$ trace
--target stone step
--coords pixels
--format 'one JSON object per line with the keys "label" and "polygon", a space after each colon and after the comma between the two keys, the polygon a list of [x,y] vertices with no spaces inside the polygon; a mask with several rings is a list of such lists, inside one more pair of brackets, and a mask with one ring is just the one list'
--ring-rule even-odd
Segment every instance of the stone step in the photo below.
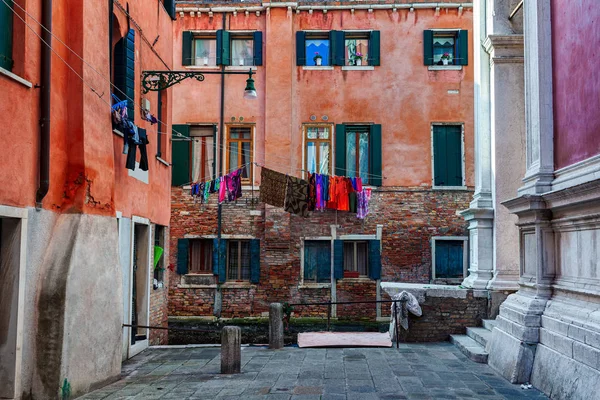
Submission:
{"label": "stone step", "polygon": [[488,330],[492,331],[495,326],[496,328],[497,323],[496,320],[488,320],[484,319],[483,322],[483,327]]}
{"label": "stone step", "polygon": [[467,335],[474,340],[479,344],[485,349],[488,343],[491,339],[492,332],[491,331],[481,327],[466,327]]}
{"label": "stone step", "polygon": [[480,363],[487,363],[488,358],[488,354],[482,346],[472,339],[466,335],[450,335],[450,341],[462,351],[467,357],[473,361]]}

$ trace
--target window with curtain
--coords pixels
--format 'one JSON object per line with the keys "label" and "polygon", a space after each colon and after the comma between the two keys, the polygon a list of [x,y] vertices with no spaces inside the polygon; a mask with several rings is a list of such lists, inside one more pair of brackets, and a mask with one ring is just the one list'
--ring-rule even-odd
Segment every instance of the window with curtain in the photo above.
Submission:
{"label": "window with curtain", "polygon": [[231,37],[231,65],[236,66],[254,66],[254,42],[252,36],[240,36],[236,35]]}
{"label": "window with curtain", "polygon": [[199,66],[216,66],[217,60],[217,45],[215,36],[196,36],[193,40],[193,53],[194,65]]}
{"label": "window with curtain", "polygon": [[331,168],[330,162],[331,146],[331,126],[319,125],[305,125],[305,169],[312,173],[326,174],[330,174]]}
{"label": "window with curtain", "polygon": [[444,58],[448,65],[452,65],[457,57],[456,52],[456,41],[457,31],[451,32],[434,32],[433,37],[433,63],[441,65],[444,64]]}
{"label": "window with curtain", "polygon": [[330,66],[330,42],[327,32],[326,34],[320,33],[314,33],[307,32],[305,41],[306,61],[306,66]]}
{"label": "window with curtain", "polygon": [[354,126],[348,125],[346,128],[346,176],[353,177],[361,177],[363,183],[369,183],[369,134],[370,130],[369,126]]}
{"label": "window with curtain", "polygon": [[344,241],[344,258],[343,262],[344,266],[344,271],[354,272],[358,272],[360,276],[368,276],[368,260],[369,256],[368,251],[368,241]]}
{"label": "window with curtain", "polygon": [[214,126],[200,126],[198,127],[192,127],[190,131],[192,158],[191,168],[192,172],[191,177],[193,182],[200,182],[212,179],[214,172]]}
{"label": "window with curtain", "polygon": [[227,240],[227,259],[226,263],[227,269],[226,275],[227,277],[227,281],[249,281],[250,279],[251,260],[250,247],[250,240]]}
{"label": "window with curtain", "polygon": [[331,279],[331,241],[327,240],[322,240],[318,241],[304,241],[304,274],[303,278],[305,283],[329,283]]}
{"label": "window with curtain", "polygon": [[228,128],[227,141],[227,171],[231,172],[243,166],[242,173],[242,179],[249,180],[251,176],[252,167],[251,163],[253,159],[252,156],[252,147],[253,142],[251,126],[231,126]]}
{"label": "window with curtain", "polygon": [[189,267],[188,269],[189,273],[195,273],[212,274],[213,244],[212,239],[189,239]]}
{"label": "window with curtain", "polygon": [[359,33],[345,32],[345,60],[347,65],[357,66],[364,65],[369,65],[368,61],[369,51],[369,33]]}

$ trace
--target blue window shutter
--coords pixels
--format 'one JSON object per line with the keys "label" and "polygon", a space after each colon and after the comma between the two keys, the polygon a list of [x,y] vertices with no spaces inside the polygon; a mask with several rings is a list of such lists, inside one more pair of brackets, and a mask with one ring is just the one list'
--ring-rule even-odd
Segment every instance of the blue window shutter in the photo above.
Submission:
{"label": "blue window shutter", "polygon": [[167,12],[173,21],[174,20],[176,19],[176,4],[175,0],[164,0],[163,4]]}
{"label": "blue window shutter", "polygon": [[369,55],[368,53],[369,61],[369,65],[376,66],[380,66],[380,31],[371,31],[370,35],[369,44]]}
{"label": "blue window shutter", "polygon": [[317,282],[320,283],[329,282],[331,277],[331,243],[328,241],[323,241],[323,246],[320,246],[319,250],[317,254]]}
{"label": "blue window shutter", "polygon": [[220,29],[222,30],[217,30],[216,40],[217,42],[217,65],[231,65],[231,60],[230,37],[230,32]]}
{"label": "blue window shutter", "polygon": [[373,124],[370,131],[369,156],[370,170],[369,183],[374,186],[382,186],[382,130],[380,124]]}
{"label": "blue window shutter", "polygon": [[376,280],[381,278],[381,265],[380,244],[380,240],[369,240],[369,278]]}
{"label": "blue window shutter", "polygon": [[[173,131],[172,150],[171,160],[172,164],[172,186],[180,186],[190,182],[191,177],[190,170],[190,141],[184,139],[189,137],[189,125],[176,125],[178,124],[172,126]],[[177,133],[183,134],[184,138],[181,138]]]}
{"label": "blue window shutter", "polygon": [[134,121],[135,81],[135,31],[131,28],[126,35],[119,40],[115,46],[114,67],[114,75],[116,96],[123,100],[128,100],[127,107],[129,121]]}
{"label": "blue window shutter", "polygon": [[13,0],[9,0],[5,2],[0,1],[0,66],[6,70],[11,71],[13,66],[12,50],[13,48],[13,12],[11,8],[14,8]]}
{"label": "blue window shutter", "polygon": [[345,124],[337,124],[335,132],[335,175],[342,176],[346,176],[346,139]]}
{"label": "blue window shutter", "polygon": [[306,51],[305,36],[306,36],[304,31],[296,31],[296,66],[302,66],[306,65]]}
{"label": "blue window shutter", "polygon": [[214,240],[213,238],[213,245],[212,262],[212,266],[214,276],[219,274],[219,249],[218,245],[219,241],[216,237]]}
{"label": "blue window shutter", "polygon": [[226,240],[222,239],[221,240],[220,245],[218,251],[219,264],[219,268],[218,279],[219,283],[224,283],[226,280],[226,263],[227,259],[226,255],[227,251],[227,244]]}
{"label": "blue window shutter", "polygon": [[188,273],[189,249],[189,239],[178,239],[177,250],[177,273],[180,275],[184,275]]}
{"label": "blue window shutter", "polygon": [[424,65],[434,65],[433,58],[433,31],[431,30],[424,30],[423,48],[424,50]]}
{"label": "blue window shutter", "polygon": [[458,33],[458,43],[457,50],[458,56],[457,65],[468,65],[468,30],[459,30]]}
{"label": "blue window shutter", "polygon": [[263,33],[260,31],[255,31],[253,34],[253,42],[254,60],[254,64],[255,66],[259,66],[263,65],[263,55],[262,50],[263,48],[262,43]]}
{"label": "blue window shutter", "polygon": [[344,276],[343,254],[344,248],[342,240],[334,240],[334,279],[342,279]]}
{"label": "blue window shutter", "polygon": [[184,31],[182,35],[182,65],[185,66],[193,65],[194,63],[192,58],[193,38],[193,33],[190,31]]}
{"label": "blue window shutter", "polygon": [[449,269],[449,278],[462,278],[464,273],[463,268],[463,242],[459,241],[453,241],[450,243],[448,251],[449,255],[448,265]]}
{"label": "blue window shutter", "polygon": [[345,65],[345,35],[344,31],[336,31],[334,30],[329,32],[330,42],[331,65],[341,66]]}
{"label": "blue window shutter", "polygon": [[251,258],[250,267],[250,282],[254,284],[258,284],[260,279],[260,239],[251,239],[250,242],[250,254]]}

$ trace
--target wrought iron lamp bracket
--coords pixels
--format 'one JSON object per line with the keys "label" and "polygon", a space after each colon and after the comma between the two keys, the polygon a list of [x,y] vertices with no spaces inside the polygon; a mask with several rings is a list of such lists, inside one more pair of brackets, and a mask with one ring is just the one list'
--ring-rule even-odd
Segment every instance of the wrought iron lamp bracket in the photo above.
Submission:
{"label": "wrought iron lamp bracket", "polygon": [[254,73],[251,68],[249,71],[170,71],[142,71],[142,87],[144,95],[150,91],[160,91],[175,85],[188,78],[192,78],[200,82],[204,81],[206,74],[248,74],[251,79]]}

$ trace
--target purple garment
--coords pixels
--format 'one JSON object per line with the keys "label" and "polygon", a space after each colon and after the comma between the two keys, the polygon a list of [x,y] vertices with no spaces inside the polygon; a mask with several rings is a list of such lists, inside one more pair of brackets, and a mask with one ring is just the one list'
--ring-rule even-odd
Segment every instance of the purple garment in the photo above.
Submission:
{"label": "purple garment", "polygon": [[371,197],[371,188],[363,188],[363,190],[357,193],[357,218],[364,219],[368,215],[369,211],[369,201]]}
{"label": "purple garment", "polygon": [[241,186],[241,170],[237,170],[225,176],[225,180],[227,189],[227,199],[229,202],[234,201],[241,197],[242,197]]}
{"label": "purple garment", "polygon": [[318,174],[315,174],[316,188],[316,200],[315,209],[318,210],[323,210],[325,207],[325,203],[323,197],[323,184],[322,175]]}

